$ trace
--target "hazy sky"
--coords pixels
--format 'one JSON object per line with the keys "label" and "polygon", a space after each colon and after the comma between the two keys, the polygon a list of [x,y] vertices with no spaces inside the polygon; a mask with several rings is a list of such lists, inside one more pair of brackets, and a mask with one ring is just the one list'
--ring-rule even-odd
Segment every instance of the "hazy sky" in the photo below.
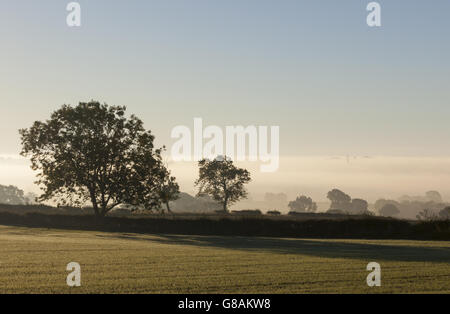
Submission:
{"label": "hazy sky", "polygon": [[[82,9],[82,28],[74,29],[66,26],[66,6],[69,1],[57,0],[0,0],[0,154],[17,154],[20,148],[17,129],[30,126],[33,121],[44,119],[62,104],[94,99],[116,105],[126,105],[129,111],[138,115],[155,134],[159,144],[171,145],[170,132],[174,126],[182,124],[192,126],[193,117],[202,117],[205,125],[280,125],[281,156],[287,157],[352,155],[365,156],[391,156],[416,157],[424,156],[444,158],[450,156],[450,124],[448,120],[450,112],[450,0],[421,1],[415,0],[378,1],[382,8],[382,28],[369,28],[366,23],[368,0],[278,0],[193,0],[125,1],[111,0],[79,1]],[[323,175],[320,161],[307,170]],[[299,162],[292,166],[302,170],[304,165]],[[6,180],[0,173],[0,183]],[[347,171],[360,175],[355,169]],[[367,176],[367,183],[375,178]]]}

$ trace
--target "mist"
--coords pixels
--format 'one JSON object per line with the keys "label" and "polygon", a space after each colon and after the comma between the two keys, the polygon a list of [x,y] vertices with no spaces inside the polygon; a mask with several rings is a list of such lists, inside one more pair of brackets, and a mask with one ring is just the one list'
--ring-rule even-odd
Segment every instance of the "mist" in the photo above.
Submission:
{"label": "mist", "polygon": [[[246,168],[251,172],[252,180],[248,186],[249,198],[234,205],[232,209],[244,209],[253,208],[268,209],[278,204],[267,204],[264,200],[265,193],[286,193],[288,201],[302,194],[312,197],[319,205],[319,211],[326,211],[328,202],[326,195],[329,190],[336,188],[341,190],[355,198],[362,198],[372,203],[381,198],[398,200],[402,195],[422,195],[429,190],[436,190],[440,192],[444,201],[450,199],[450,192],[447,187],[450,186],[450,158],[438,157],[406,157],[372,156],[308,156],[302,157],[293,156],[280,158],[280,169],[273,173],[266,173],[260,172],[260,162],[236,162],[237,166]],[[0,160],[0,184],[7,185],[15,185],[27,192],[39,193],[39,187],[34,184],[35,174],[29,167],[30,161],[17,155],[1,155]],[[198,169],[195,162],[174,162],[167,160],[168,165],[180,185],[181,191],[194,195],[198,192],[193,184],[198,175]],[[287,211],[286,207],[277,209]]]}

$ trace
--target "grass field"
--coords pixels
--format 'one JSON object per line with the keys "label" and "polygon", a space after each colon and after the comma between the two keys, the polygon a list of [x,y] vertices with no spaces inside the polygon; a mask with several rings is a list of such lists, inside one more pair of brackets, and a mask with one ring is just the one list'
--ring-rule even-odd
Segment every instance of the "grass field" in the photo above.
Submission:
{"label": "grass field", "polygon": [[[286,239],[239,237],[147,235],[21,228],[0,226],[0,293],[7,293],[392,293],[412,293],[425,292],[450,293],[450,242],[440,242],[385,240],[342,240]],[[66,284],[66,264],[73,261],[81,264],[82,287],[69,288]],[[367,264],[372,261],[379,262],[382,272],[382,286],[370,288],[366,286]]]}

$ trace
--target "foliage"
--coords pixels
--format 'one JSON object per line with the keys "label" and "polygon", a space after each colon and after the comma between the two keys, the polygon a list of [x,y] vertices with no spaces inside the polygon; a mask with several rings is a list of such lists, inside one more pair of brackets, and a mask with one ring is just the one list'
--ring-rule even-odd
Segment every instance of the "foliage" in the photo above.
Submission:
{"label": "foliage", "polygon": [[385,205],[379,210],[379,214],[382,216],[390,217],[398,215],[400,212],[396,205],[389,203]]}
{"label": "foliage", "polygon": [[352,199],[350,208],[348,210],[350,214],[368,214],[368,203],[366,200],[360,199]]}
{"label": "foliage", "polygon": [[0,185],[0,203],[3,204],[17,205],[21,205],[26,203],[26,199],[24,195],[24,191],[20,189],[15,186],[11,185],[8,186]]}
{"label": "foliage", "polygon": [[170,177],[170,173],[167,173],[161,185],[160,184],[159,196],[161,200],[166,206],[168,212],[172,212],[171,211],[169,204],[170,201],[174,201],[178,199],[180,194],[179,187],[175,180],[175,177],[171,176]]}
{"label": "foliage", "polygon": [[416,218],[421,221],[434,221],[438,220],[438,217],[434,211],[427,209],[422,209],[424,210],[420,211]]}
{"label": "foliage", "polygon": [[234,210],[233,209],[232,214],[241,215],[262,215],[262,214],[261,210],[257,209],[252,210],[250,209],[246,210]]}
{"label": "foliage", "polygon": [[302,195],[301,196],[296,198],[296,200],[292,201],[288,204],[288,206],[292,211],[301,212],[315,212],[317,209],[317,204],[310,199],[312,198]]}
{"label": "foliage", "polygon": [[45,122],[37,121],[28,129],[20,130],[23,148],[21,154],[31,158],[32,170],[39,171],[37,184],[41,186],[43,193],[39,198],[40,201],[55,199],[61,205],[73,205],[80,206],[90,200],[97,216],[103,216],[119,204],[129,204],[151,209],[160,207],[161,187],[167,180],[168,173],[161,161],[161,149],[155,149],[153,144],[154,136],[144,129],[142,121],[132,114],[130,118],[125,117],[126,108],[122,106],[110,106],[93,101],[86,103],[81,103],[75,107],[64,105],[58,110],[52,113],[51,118]]}
{"label": "foliage", "polygon": [[228,211],[228,206],[238,201],[239,200],[247,197],[247,192],[244,185],[251,181],[250,173],[245,169],[239,168],[234,165],[232,160],[226,157],[222,157],[212,160],[202,159],[199,163],[199,177],[194,184],[199,187],[198,196],[206,194],[211,196],[223,205],[223,211]]}
{"label": "foliage", "polygon": [[351,197],[345,193],[340,190],[336,189],[333,189],[327,193],[327,197],[331,202],[331,204],[330,209],[334,209],[347,210],[351,207]]}

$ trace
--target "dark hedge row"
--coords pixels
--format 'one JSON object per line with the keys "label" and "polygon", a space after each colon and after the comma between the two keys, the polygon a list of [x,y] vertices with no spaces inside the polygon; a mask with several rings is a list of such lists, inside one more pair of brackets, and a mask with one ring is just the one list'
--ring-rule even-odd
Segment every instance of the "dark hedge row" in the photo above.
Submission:
{"label": "dark hedge row", "polygon": [[328,219],[295,221],[254,218],[230,219],[225,218],[217,220],[205,218],[194,219],[138,218],[106,217],[98,221],[89,215],[52,215],[36,213],[30,213],[22,215],[4,212],[0,216],[0,224],[5,225],[48,228],[136,233],[161,234],[210,235],[245,236],[290,237],[339,238],[395,239],[433,239],[450,240],[450,225],[449,221],[421,223],[413,223],[406,221],[391,219],[373,218],[359,219],[333,220]]}

